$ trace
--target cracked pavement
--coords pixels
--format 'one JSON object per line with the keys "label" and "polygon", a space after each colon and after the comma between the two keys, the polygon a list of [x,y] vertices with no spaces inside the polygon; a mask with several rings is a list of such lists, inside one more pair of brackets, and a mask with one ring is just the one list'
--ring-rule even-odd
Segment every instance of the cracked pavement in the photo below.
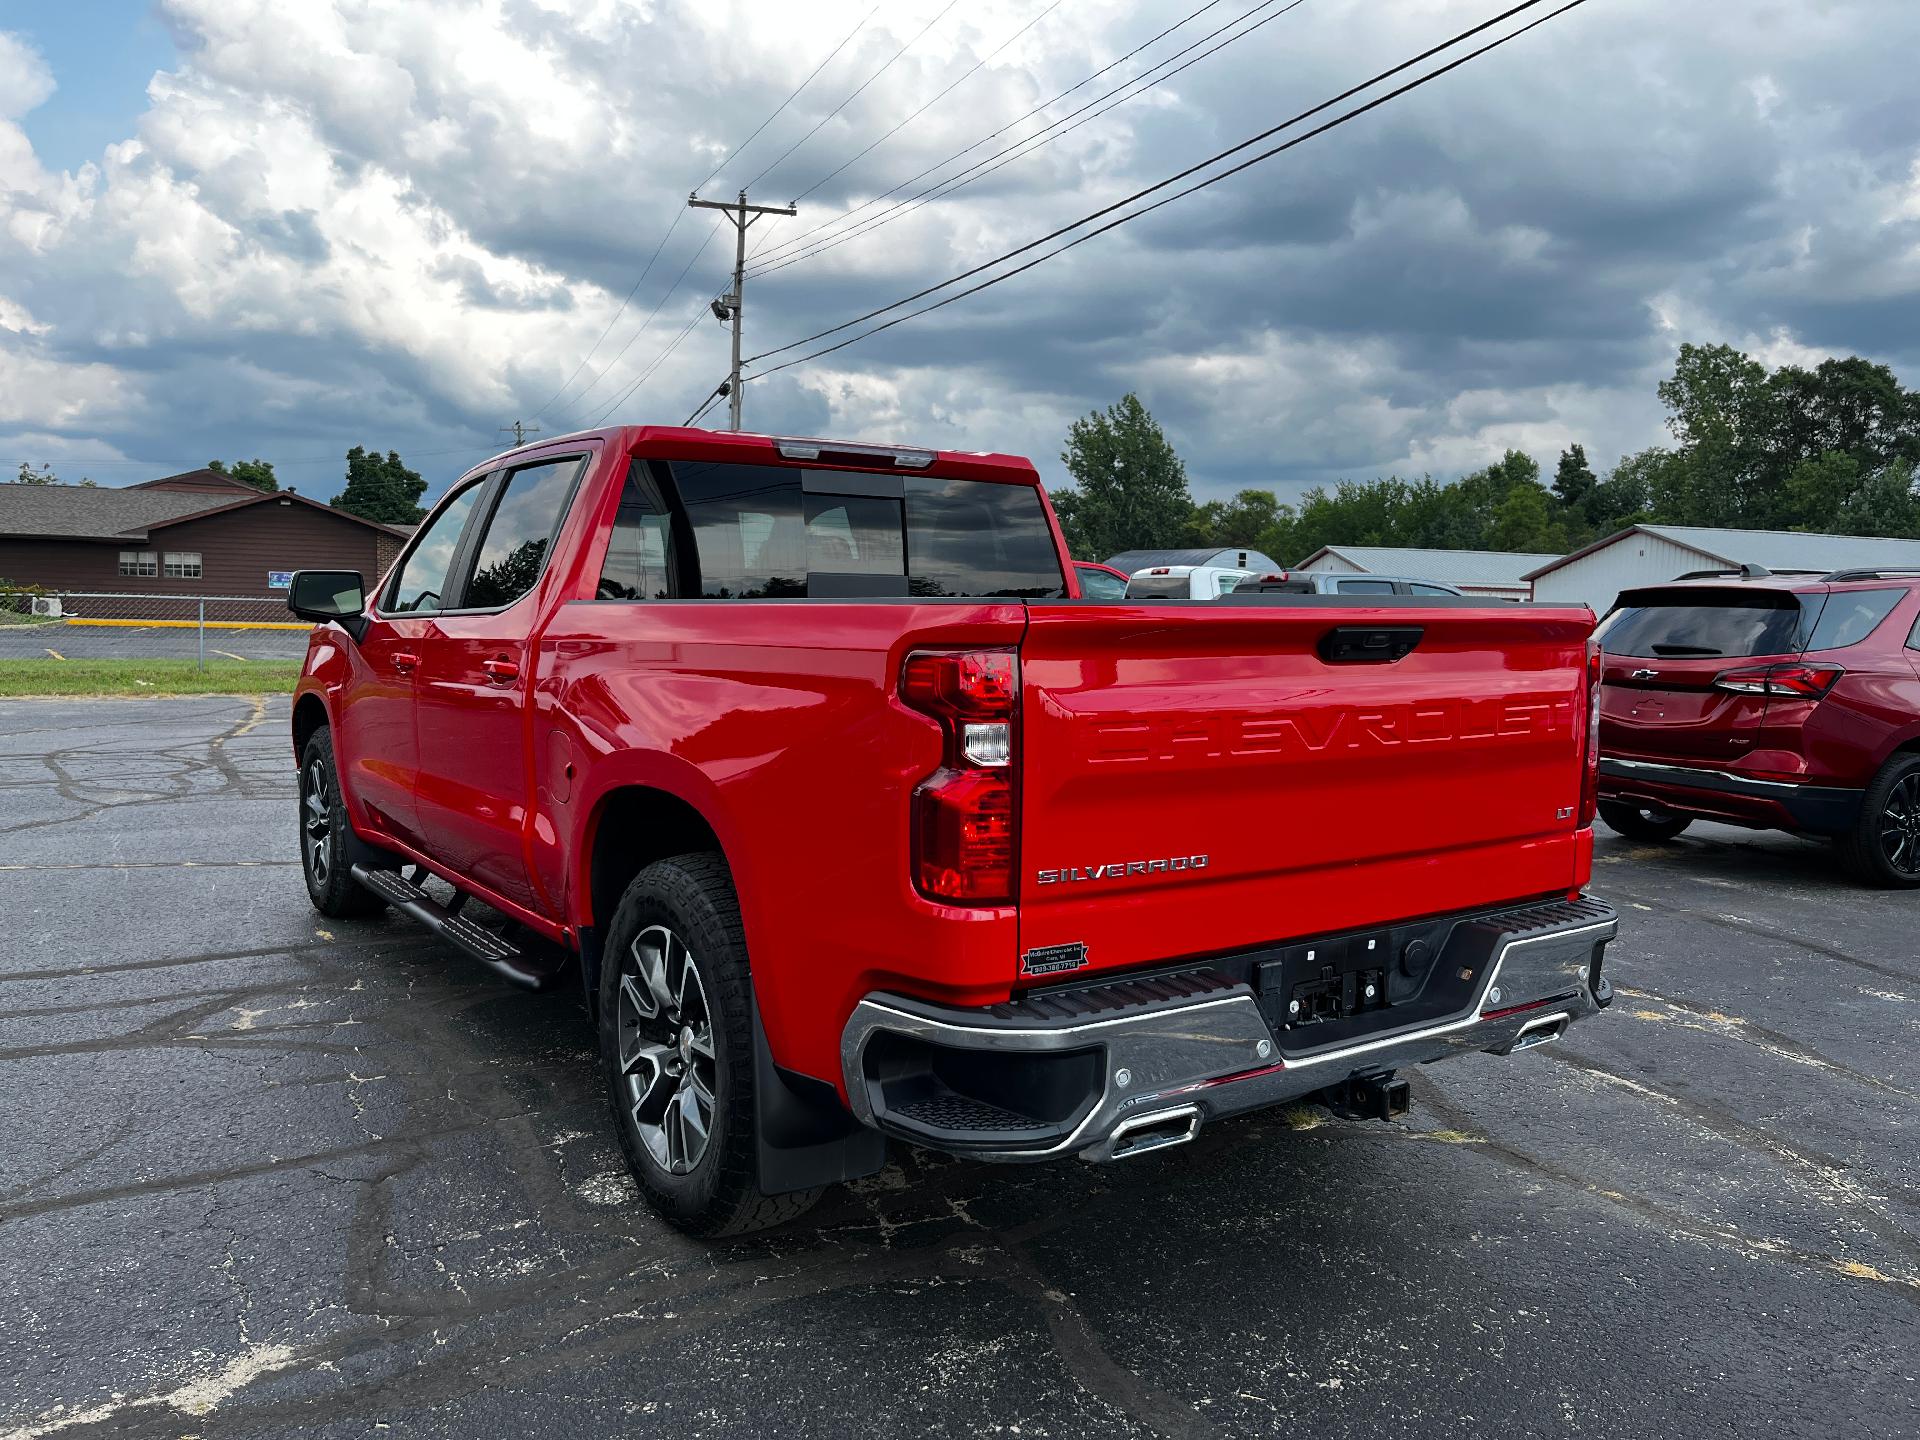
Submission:
{"label": "cracked pavement", "polygon": [[1703,825],[1672,847],[1633,847],[1602,831],[1594,886],[1624,912],[1609,1014],[1512,1061],[1477,1055],[1415,1072],[1409,1122],[1358,1125],[1306,1108],[1211,1126],[1193,1145],[1117,1166],[985,1167],[897,1148],[886,1172],[830,1195],[794,1228],[718,1247],[685,1239],[653,1220],[625,1175],[596,1084],[589,1032],[574,994],[521,995],[401,921],[326,922],[309,910],[297,869],[286,699],[0,702],[0,1437],[481,1435],[1141,1435],[1911,1435],[1920,1430],[1919,897],[1856,890],[1819,845]]}

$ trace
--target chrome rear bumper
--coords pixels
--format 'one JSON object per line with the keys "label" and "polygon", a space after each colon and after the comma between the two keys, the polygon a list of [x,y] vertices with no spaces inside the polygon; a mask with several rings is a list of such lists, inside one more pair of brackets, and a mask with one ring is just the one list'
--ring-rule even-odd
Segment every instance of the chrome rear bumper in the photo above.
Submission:
{"label": "chrome rear bumper", "polygon": [[1605,904],[1589,899],[1466,919],[1491,963],[1479,972],[1470,1002],[1453,1014],[1344,1043],[1313,1047],[1313,1026],[1271,1025],[1254,986],[1212,966],[1035,995],[978,1011],[948,1007],[879,992],[859,1002],[843,1031],[841,1054],[847,1092],[859,1120],[914,1142],[998,1161],[1037,1161],[1075,1154],[1104,1161],[1191,1139],[1203,1122],[1326,1090],[1350,1079],[1474,1051],[1506,1054],[1551,1040],[1610,1000],[1611,989],[1600,975],[1601,948],[1617,933],[1617,916]]}

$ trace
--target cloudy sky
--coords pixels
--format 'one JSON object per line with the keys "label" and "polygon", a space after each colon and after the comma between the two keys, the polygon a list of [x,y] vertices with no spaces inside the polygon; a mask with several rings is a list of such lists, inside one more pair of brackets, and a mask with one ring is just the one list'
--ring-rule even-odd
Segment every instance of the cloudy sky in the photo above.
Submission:
{"label": "cloudy sky", "polygon": [[[0,454],[119,484],[221,458],[266,457],[308,494],[332,494],[349,444],[397,448],[440,488],[520,417],[552,433],[600,422],[681,422],[725,371],[726,332],[710,318],[685,328],[725,282],[732,236],[681,205],[689,190],[800,204],[802,215],[752,232],[765,273],[748,284],[748,353],[795,341],[997,256],[1335,95],[1504,8],[1491,0],[878,0],[0,0]],[[1544,459],[1579,439],[1602,464],[1661,437],[1654,387],[1682,340],[1732,340],[1775,362],[1865,352],[1920,383],[1920,110],[1912,99],[1920,10],[1913,0],[1595,0],[1378,111],[968,299],[746,388],[749,428],[1029,453],[1052,482],[1069,420],[1133,388],[1170,430],[1202,495],[1400,471],[1455,475],[1519,445]],[[970,183],[908,211],[887,208],[1031,136],[1043,137]],[[816,254],[811,247],[875,218],[887,222]],[[1172,26],[1131,60],[1079,83]]]}

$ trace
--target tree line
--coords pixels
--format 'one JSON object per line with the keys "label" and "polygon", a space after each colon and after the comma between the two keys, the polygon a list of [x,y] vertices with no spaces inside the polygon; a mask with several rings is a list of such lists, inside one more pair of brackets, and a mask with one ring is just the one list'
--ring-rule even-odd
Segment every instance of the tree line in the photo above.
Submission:
{"label": "tree line", "polygon": [[[419,503],[427,487],[422,475],[406,466],[396,451],[390,450],[384,455],[357,445],[345,453],[345,486],[330,502],[334,508],[383,524],[414,524],[424,518],[425,511]],[[280,488],[272,462],[258,458],[231,463],[216,459],[208,461],[205,469],[231,477],[264,492],[278,492]],[[65,483],[48,463],[35,467],[22,460],[12,483],[31,485],[59,485]],[[95,487],[96,482],[86,477],[77,482],[81,487]]]}
{"label": "tree line", "polygon": [[1682,345],[1672,376],[1657,387],[1673,442],[1628,455],[1604,475],[1595,472],[1580,442],[1563,449],[1549,481],[1533,456],[1511,449],[1496,463],[1450,482],[1394,476],[1310,488],[1295,505],[1264,489],[1243,489],[1231,499],[1194,503],[1184,462],[1135,394],[1073,423],[1061,457],[1075,482],[1053,496],[1070,549],[1079,558],[1099,560],[1135,548],[1249,547],[1294,564],[1328,544],[1564,553],[1638,522],[1920,538],[1915,468],[1920,461],[1920,391],[1906,390],[1888,367],[1857,357],[1773,369],[1730,346]]}

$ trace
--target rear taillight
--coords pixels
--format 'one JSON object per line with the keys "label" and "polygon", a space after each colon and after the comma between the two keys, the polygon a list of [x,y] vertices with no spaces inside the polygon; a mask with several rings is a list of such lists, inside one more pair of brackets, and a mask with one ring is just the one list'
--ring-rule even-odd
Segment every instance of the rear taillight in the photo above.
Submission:
{"label": "rear taillight", "polygon": [[1781,662],[1776,664],[1745,667],[1721,672],[1713,681],[1715,688],[1731,692],[1816,700],[1824,696],[1845,672],[1840,666],[1799,662]]}
{"label": "rear taillight", "polygon": [[903,664],[900,692],[903,703],[940,721],[946,738],[942,766],[917,787],[912,798],[913,863],[917,888],[931,899],[972,904],[1006,903],[1014,898],[1015,861],[1013,768],[1018,669],[1012,650],[952,652],[916,651]]}
{"label": "rear taillight", "polygon": [[1603,652],[1599,640],[1590,638],[1588,642],[1585,673],[1586,727],[1582,750],[1582,780],[1578,828],[1587,828],[1593,824],[1597,813],[1600,751],[1599,735],[1601,707]]}

